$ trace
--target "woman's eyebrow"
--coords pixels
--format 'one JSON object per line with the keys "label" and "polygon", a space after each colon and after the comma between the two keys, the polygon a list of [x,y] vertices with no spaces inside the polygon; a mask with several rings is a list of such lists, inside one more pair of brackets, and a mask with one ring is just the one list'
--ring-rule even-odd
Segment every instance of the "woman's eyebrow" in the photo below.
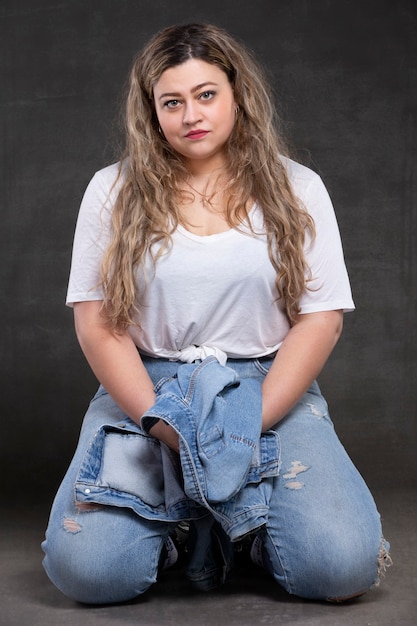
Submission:
{"label": "woman's eyebrow", "polygon": [[[191,89],[191,93],[194,93],[199,90],[210,85],[211,86],[218,86],[218,84],[214,82],[210,81],[206,81],[197,85]],[[181,93],[177,92],[166,92],[162,94],[161,94],[158,99],[161,100],[162,98],[171,97],[177,97],[181,96]]]}

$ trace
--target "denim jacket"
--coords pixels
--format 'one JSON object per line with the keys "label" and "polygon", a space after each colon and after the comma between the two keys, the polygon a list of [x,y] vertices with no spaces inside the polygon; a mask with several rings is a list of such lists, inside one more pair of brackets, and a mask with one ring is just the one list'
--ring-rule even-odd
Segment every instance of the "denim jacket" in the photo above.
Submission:
{"label": "denim jacket", "polygon": [[210,511],[233,542],[266,523],[273,478],[279,471],[279,437],[273,430],[261,434],[261,383],[252,379],[239,380],[235,371],[219,363],[216,358],[211,356],[198,363],[180,365],[175,376],[160,380],[156,387],[156,400],[154,405],[142,418],[142,426],[146,429],[146,421],[153,416],[162,419],[175,429],[179,436],[180,452],[179,457],[163,444],[148,436],[128,418],[116,426],[103,426],[97,431],[81,466],[76,485],[76,496],[78,501],[128,506],[146,518],[173,521],[198,518]]}

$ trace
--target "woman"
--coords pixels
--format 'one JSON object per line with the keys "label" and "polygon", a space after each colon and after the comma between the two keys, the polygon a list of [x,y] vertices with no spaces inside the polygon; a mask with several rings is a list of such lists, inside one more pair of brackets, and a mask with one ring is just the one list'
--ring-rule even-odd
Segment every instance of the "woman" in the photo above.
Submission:
{"label": "woman", "polygon": [[340,336],[344,312],[354,309],[335,216],[326,190],[317,174],[289,159],[275,125],[272,100],[259,67],[243,47],[220,28],[193,24],[164,29],[147,44],[132,66],[126,104],[126,149],[119,163],[96,173],[85,194],[77,223],[67,303],[74,307],[75,327],[82,350],[101,385],[86,414],[77,451],[56,497],[45,542],[45,568],[52,581],[68,596],[85,603],[123,602],[144,592],[157,578],[158,570],[175,561],[174,528],[189,521],[187,576],[196,588],[210,590],[223,582],[233,563],[232,543],[244,538],[251,543],[251,559],[266,569],[289,592],[303,597],[339,601],[358,596],[376,584],[389,558],[373,498],[336,437],[325,402],[315,381]]}

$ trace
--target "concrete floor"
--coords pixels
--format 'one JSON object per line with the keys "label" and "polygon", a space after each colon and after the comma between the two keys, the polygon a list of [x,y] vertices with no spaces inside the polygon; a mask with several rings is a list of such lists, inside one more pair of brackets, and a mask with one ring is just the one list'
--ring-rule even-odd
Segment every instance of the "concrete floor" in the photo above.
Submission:
{"label": "concrete floor", "polygon": [[411,626],[417,623],[417,493],[414,484],[372,490],[384,520],[385,535],[391,542],[394,565],[388,572],[381,586],[355,602],[338,606],[310,602],[289,596],[281,590],[259,569],[243,569],[235,574],[222,591],[202,595],[190,591],[180,571],[172,570],[163,574],[159,582],[144,598],[125,605],[101,607],[85,607],[67,599],[56,590],[48,580],[41,566],[42,553],[39,546],[47,520],[49,505],[24,510],[11,506],[2,512],[0,522],[0,626],[91,626],[113,626],[129,624],[152,626],[168,625],[189,626],[223,625],[232,626],[287,624],[293,626]]}

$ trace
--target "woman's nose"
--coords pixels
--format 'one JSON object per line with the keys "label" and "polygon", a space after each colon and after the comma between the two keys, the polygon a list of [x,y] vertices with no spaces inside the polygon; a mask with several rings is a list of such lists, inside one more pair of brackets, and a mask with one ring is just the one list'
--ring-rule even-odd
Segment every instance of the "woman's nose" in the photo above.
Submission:
{"label": "woman's nose", "polygon": [[185,105],[184,110],[183,123],[187,125],[193,125],[201,120],[201,113],[200,115],[198,104],[194,103],[195,102],[190,102]]}

